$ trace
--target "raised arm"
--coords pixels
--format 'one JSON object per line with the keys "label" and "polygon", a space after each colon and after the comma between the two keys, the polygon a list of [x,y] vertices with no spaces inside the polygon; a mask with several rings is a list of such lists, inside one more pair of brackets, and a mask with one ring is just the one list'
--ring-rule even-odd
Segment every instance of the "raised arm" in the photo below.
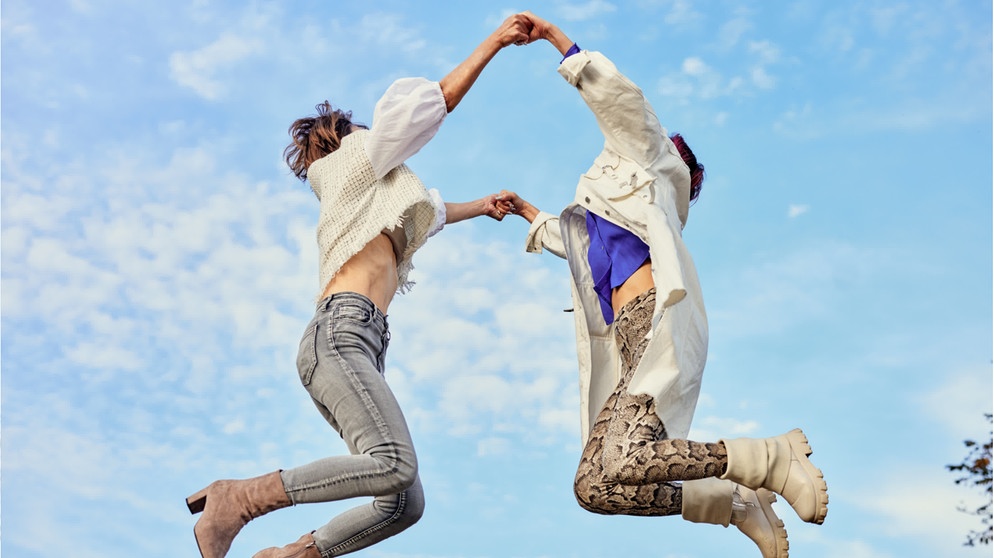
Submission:
{"label": "raised arm", "polygon": [[525,14],[515,14],[508,18],[493,32],[461,63],[439,82],[445,99],[447,112],[452,112],[472,86],[484,68],[501,49],[512,44],[528,44],[532,26],[531,21]]}
{"label": "raised arm", "polygon": [[373,121],[366,143],[367,152],[378,179],[419,151],[438,131],[445,117],[463,98],[487,64],[500,49],[512,43],[526,44],[532,24],[525,16],[519,14],[508,18],[461,63],[439,82],[434,82],[422,77],[399,79],[391,85],[375,107]]}
{"label": "raised arm", "polygon": [[[644,166],[648,166],[658,158],[664,146],[666,132],[640,88],[621,73],[611,61],[599,52],[582,51],[566,58],[559,67],[559,73],[576,88],[595,116],[605,138],[606,144],[614,150]],[[532,21],[531,41],[543,39],[548,41],[565,57],[575,43],[555,25],[529,12],[524,13]]]}

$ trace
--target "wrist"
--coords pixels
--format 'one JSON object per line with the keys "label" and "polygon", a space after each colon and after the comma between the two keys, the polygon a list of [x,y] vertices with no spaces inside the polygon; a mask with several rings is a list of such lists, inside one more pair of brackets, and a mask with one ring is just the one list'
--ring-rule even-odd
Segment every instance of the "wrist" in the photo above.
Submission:
{"label": "wrist", "polygon": [[538,216],[539,212],[537,208],[533,206],[529,203],[525,202],[523,206],[519,208],[517,213],[524,218],[530,223]]}

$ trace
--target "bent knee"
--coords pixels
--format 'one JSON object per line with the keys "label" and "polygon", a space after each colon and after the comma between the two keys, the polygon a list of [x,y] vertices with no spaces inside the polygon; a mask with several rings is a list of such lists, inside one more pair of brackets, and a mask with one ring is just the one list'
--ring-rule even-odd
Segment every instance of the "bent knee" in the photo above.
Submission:
{"label": "bent knee", "polygon": [[396,494],[409,490],[418,478],[418,464],[414,454],[406,455],[393,453],[389,455],[372,455],[381,465],[381,485],[378,491],[381,495]]}
{"label": "bent knee", "polygon": [[406,526],[410,526],[416,523],[422,518],[425,508],[425,501],[423,491],[414,489],[403,492],[404,500],[405,500],[401,514],[401,520]]}
{"label": "bent knee", "polygon": [[423,515],[425,508],[425,501],[423,491],[419,483],[408,489],[396,494],[375,498],[373,505],[385,520],[401,530],[408,528],[418,522]]}
{"label": "bent knee", "polygon": [[607,496],[609,493],[609,486],[603,482],[577,477],[574,482],[574,496],[580,507],[590,512],[600,514],[612,514],[613,507],[611,506]]}

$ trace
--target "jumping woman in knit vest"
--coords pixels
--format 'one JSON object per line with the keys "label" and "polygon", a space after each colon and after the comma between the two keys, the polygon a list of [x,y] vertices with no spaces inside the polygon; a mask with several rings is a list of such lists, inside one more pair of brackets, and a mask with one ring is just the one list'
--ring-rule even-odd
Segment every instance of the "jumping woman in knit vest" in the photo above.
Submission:
{"label": "jumping woman in knit vest", "polygon": [[787,533],[770,505],[779,493],[804,521],[822,524],[827,513],[827,487],[821,472],[807,459],[812,450],[800,429],[775,438],[720,440],[709,444],[686,439],[696,405],[706,357],[708,333],[701,290],[691,256],[681,238],[690,205],[700,191],[704,170],[680,135],[669,136],[639,88],[618,71],[603,54],[579,49],[559,28],[527,12],[533,23],[530,41],[546,39],[564,55],[558,71],[576,89],[592,111],[605,138],[604,149],[579,181],[574,201],[558,217],[540,211],[513,192],[501,192],[497,207],[524,217],[531,224],[526,243],[527,252],[549,251],[568,260],[571,269],[581,387],[581,419],[584,447],[573,488],[580,506],[594,513],[645,516],[681,515],[689,521],[735,526],[756,543],[764,558],[788,558]]}
{"label": "jumping woman in knit vest", "polygon": [[285,547],[261,550],[253,558],[329,558],[362,549],[403,531],[420,519],[425,505],[416,455],[406,421],[383,375],[389,335],[386,314],[395,293],[407,291],[413,255],[442,225],[484,215],[501,220],[505,214],[496,208],[494,195],[467,203],[445,203],[402,163],[429,141],[498,51],[512,44],[527,44],[532,23],[521,14],[509,17],[440,83],[412,77],[395,81],[376,105],[371,128],[352,122],[351,113],[335,110],[326,102],[317,106],[318,115],[297,120],[290,128],[292,142],[285,151],[286,161],[297,177],[308,182],[321,204],[316,237],[319,249],[320,293],[315,316],[306,327],[297,358],[298,373],[318,410],[348,445],[351,455],[328,457],[296,468],[277,471],[253,479],[216,481],[186,500],[191,513],[204,512],[193,530],[202,558],[223,558],[240,529],[250,520],[277,509],[297,504],[334,501],[363,496],[374,496],[372,503],[351,509]]}

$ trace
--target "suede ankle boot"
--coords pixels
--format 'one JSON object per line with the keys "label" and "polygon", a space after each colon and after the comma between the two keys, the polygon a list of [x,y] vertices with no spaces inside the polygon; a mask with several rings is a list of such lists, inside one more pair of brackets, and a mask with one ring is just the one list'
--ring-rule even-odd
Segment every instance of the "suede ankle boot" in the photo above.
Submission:
{"label": "suede ankle boot", "polygon": [[304,535],[295,542],[281,548],[272,547],[263,550],[255,554],[252,558],[322,558],[311,533]]}
{"label": "suede ankle boot", "polygon": [[233,539],[248,521],[274,510],[290,506],[291,502],[285,491],[279,471],[258,477],[245,480],[222,480],[216,481],[187,499],[188,507],[193,514],[204,512],[194,527],[195,536],[202,558],[223,558],[229,549]]}

